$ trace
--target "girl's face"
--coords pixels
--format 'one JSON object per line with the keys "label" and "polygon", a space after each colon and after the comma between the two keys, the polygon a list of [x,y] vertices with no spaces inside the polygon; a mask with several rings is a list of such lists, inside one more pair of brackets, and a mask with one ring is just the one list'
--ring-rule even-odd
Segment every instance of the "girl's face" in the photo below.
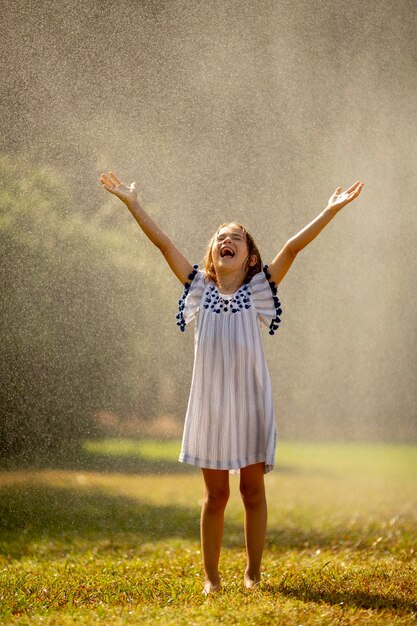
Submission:
{"label": "girl's face", "polygon": [[[215,269],[221,269],[236,270],[245,267],[248,260],[248,251],[245,233],[237,226],[229,225],[220,229],[213,240],[212,247],[212,258]],[[250,261],[248,265],[254,265],[257,260],[255,254]]]}

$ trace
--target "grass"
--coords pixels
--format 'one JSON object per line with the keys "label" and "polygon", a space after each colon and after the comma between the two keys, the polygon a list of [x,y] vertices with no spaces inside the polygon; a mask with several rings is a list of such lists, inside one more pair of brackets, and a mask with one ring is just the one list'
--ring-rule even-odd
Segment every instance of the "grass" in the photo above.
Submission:
{"label": "grass", "polygon": [[224,592],[206,599],[202,594],[202,577],[198,524],[202,483],[199,471],[177,463],[179,442],[110,441],[86,442],[78,457],[61,459],[61,467],[25,468],[0,472],[0,620],[9,624],[161,624],[165,625],[232,624],[258,625],[409,624],[417,622],[417,447],[412,445],[354,444],[323,444],[282,442],[277,449],[278,468],[266,477],[269,509],[269,527],[261,587],[248,593],[243,589],[242,576],[245,562],[243,544],[243,513],[238,491],[238,478],[231,476],[232,496],[227,510],[224,543],[221,560]]}

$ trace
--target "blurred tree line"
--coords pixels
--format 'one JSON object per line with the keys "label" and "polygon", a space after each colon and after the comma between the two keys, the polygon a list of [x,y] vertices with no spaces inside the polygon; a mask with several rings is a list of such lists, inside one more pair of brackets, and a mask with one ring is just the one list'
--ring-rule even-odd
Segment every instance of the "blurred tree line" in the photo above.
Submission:
{"label": "blurred tree line", "polygon": [[[177,352],[161,340],[156,356],[152,336],[164,324],[166,313],[158,304],[163,290],[175,305],[181,286],[168,281],[168,272],[158,275],[156,289],[155,272],[149,271],[157,252],[148,244],[137,249],[127,242],[123,231],[96,219],[88,219],[75,210],[72,196],[57,172],[49,168],[35,168],[23,159],[3,157],[0,161],[0,228],[2,297],[1,302],[2,349],[0,362],[1,390],[0,450],[2,455],[30,455],[34,452],[57,454],[62,449],[96,433],[95,414],[100,411],[149,419],[162,411],[172,412],[177,397],[182,398],[181,384],[182,367]],[[160,365],[164,360],[166,366],[161,379]],[[143,304],[151,296],[155,305]],[[175,315],[174,307],[168,314]]]}

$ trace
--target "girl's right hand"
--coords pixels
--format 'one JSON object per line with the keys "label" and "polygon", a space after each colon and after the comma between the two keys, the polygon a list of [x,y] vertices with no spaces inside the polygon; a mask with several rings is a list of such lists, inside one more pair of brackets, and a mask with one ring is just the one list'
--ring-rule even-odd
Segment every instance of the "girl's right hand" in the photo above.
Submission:
{"label": "girl's right hand", "polygon": [[173,243],[146,212],[137,200],[136,186],[134,182],[129,187],[119,180],[112,171],[107,175],[103,173],[100,178],[100,182],[105,190],[116,196],[126,204],[139,226],[152,243],[160,249],[171,269],[183,285],[186,283],[194,269],[191,264],[175,246]]}
{"label": "girl's right hand", "polygon": [[100,181],[104,189],[116,196],[121,200],[128,206],[131,206],[137,202],[137,197],[136,184],[133,182],[129,187],[119,180],[117,176],[113,172],[109,172],[108,176],[103,173],[100,178]]}

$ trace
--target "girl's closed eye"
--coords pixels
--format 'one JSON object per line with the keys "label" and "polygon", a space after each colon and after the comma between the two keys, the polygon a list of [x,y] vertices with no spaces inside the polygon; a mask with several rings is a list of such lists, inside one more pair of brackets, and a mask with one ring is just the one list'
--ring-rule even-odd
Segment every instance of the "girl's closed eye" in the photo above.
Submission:
{"label": "girl's closed eye", "polygon": [[233,234],[223,234],[217,235],[217,241],[223,241],[227,238],[243,241],[243,236],[239,234],[235,234],[231,233]]}

